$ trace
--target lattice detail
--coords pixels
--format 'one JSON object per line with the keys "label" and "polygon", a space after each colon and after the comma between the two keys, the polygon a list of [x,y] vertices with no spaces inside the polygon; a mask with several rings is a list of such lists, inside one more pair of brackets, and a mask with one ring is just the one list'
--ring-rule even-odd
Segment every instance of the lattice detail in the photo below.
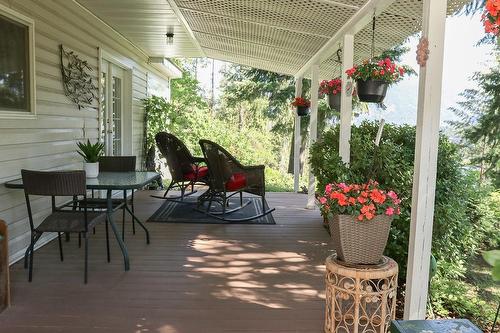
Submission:
{"label": "lattice detail", "polygon": [[332,35],[355,13],[356,9],[337,6],[332,2],[304,0],[233,0],[229,1],[225,0],[200,0],[196,1],[188,0],[175,0],[180,9],[189,9],[204,12],[208,12],[247,21],[254,22],[317,34]]}
{"label": "lattice detail", "polygon": [[[367,0],[230,0],[174,0],[185,18],[207,56],[219,59],[290,75],[294,75],[309,58],[319,50],[356,11],[355,6],[361,7]],[[401,43],[421,29],[422,0],[398,0],[389,6],[377,19],[375,40],[376,46],[375,54],[379,54],[383,51]],[[355,35],[355,57],[354,62],[358,63],[370,57],[371,33],[371,23]],[[334,47],[331,57],[323,61],[320,67],[320,77],[326,79],[340,74],[340,68],[336,60]],[[448,14],[452,14],[461,9],[469,0],[448,0]]]}
{"label": "lattice detail", "polygon": [[397,285],[397,276],[398,270],[397,265],[392,259],[386,258],[386,263],[378,267],[350,268],[342,266],[335,261],[335,256],[327,257],[326,266],[327,270],[325,278],[326,284],[325,332],[334,333],[356,331],[363,333],[380,333],[388,331],[390,322],[395,316]]}

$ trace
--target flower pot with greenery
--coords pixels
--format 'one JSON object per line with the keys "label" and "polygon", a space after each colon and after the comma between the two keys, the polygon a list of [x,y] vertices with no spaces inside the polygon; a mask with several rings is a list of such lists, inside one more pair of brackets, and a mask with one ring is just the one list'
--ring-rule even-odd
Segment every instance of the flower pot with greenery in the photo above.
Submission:
{"label": "flower pot with greenery", "polygon": [[292,102],[292,106],[296,107],[298,116],[305,116],[309,114],[310,101],[301,97],[295,97],[294,101]]}
{"label": "flower pot with greenery", "polygon": [[338,259],[349,264],[362,264],[367,265],[379,263],[381,259],[386,246],[392,221],[400,212],[399,206],[400,200],[395,192],[382,190],[374,180],[364,184],[328,184],[325,188],[324,194],[318,197],[319,205],[323,216],[328,216],[330,231]]}
{"label": "flower pot with greenery", "polygon": [[335,109],[336,111],[340,111],[341,91],[341,78],[336,78],[331,80],[325,80],[321,81],[319,88],[319,92],[321,96],[326,95],[328,96],[328,102],[330,109]]}
{"label": "flower pot with greenery", "polygon": [[357,87],[357,94],[360,101],[371,103],[382,103],[386,95],[388,86],[401,80],[402,80],[405,74],[413,72],[413,71],[410,67],[397,65],[389,58],[379,60],[365,61],[360,65],[352,67],[352,68],[346,71],[347,76],[356,81]]}
{"label": "flower pot with greenery", "polygon": [[87,142],[78,142],[77,145],[79,149],[78,153],[84,158],[84,169],[86,173],[87,178],[94,178],[98,177],[99,171],[99,157],[103,155],[104,149],[104,144],[99,142],[92,144],[89,139]]}

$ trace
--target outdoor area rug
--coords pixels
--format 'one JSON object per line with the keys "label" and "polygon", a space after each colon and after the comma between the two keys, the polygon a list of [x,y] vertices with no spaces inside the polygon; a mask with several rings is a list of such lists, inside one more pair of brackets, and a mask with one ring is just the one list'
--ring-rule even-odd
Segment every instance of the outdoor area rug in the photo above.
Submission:
{"label": "outdoor area rug", "polygon": [[[271,213],[259,218],[248,221],[237,222],[231,221],[223,221],[207,215],[199,211],[195,210],[197,206],[196,197],[189,197],[184,199],[184,203],[166,200],[162,205],[146,222],[169,223],[194,223],[217,224],[275,224],[275,221]],[[250,203],[242,209],[230,214],[226,214],[226,218],[239,219],[263,213],[262,200],[256,197],[245,197],[243,202],[250,201]],[[229,209],[239,206],[239,198],[230,201]],[[212,209],[221,207],[217,204],[213,204]],[[268,207],[267,202],[265,202],[266,210]]]}

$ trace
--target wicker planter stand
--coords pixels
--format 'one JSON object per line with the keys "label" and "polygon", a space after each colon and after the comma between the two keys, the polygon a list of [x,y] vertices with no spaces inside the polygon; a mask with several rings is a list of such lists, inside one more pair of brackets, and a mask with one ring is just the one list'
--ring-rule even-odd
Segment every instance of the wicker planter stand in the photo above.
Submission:
{"label": "wicker planter stand", "polygon": [[389,331],[390,320],[395,319],[397,284],[398,266],[396,262],[388,257],[383,257],[381,265],[359,266],[348,267],[338,262],[335,254],[326,258],[326,308],[324,332],[329,333],[351,332],[355,333],[368,332],[384,333]]}

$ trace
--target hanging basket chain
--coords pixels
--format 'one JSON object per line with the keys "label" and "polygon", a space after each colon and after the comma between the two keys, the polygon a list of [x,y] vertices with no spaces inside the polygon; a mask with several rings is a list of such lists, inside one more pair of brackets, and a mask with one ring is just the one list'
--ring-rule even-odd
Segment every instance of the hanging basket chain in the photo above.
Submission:
{"label": "hanging basket chain", "polygon": [[373,60],[375,52],[375,31],[376,23],[375,10],[373,14],[372,25],[372,32],[371,49],[371,60]]}

